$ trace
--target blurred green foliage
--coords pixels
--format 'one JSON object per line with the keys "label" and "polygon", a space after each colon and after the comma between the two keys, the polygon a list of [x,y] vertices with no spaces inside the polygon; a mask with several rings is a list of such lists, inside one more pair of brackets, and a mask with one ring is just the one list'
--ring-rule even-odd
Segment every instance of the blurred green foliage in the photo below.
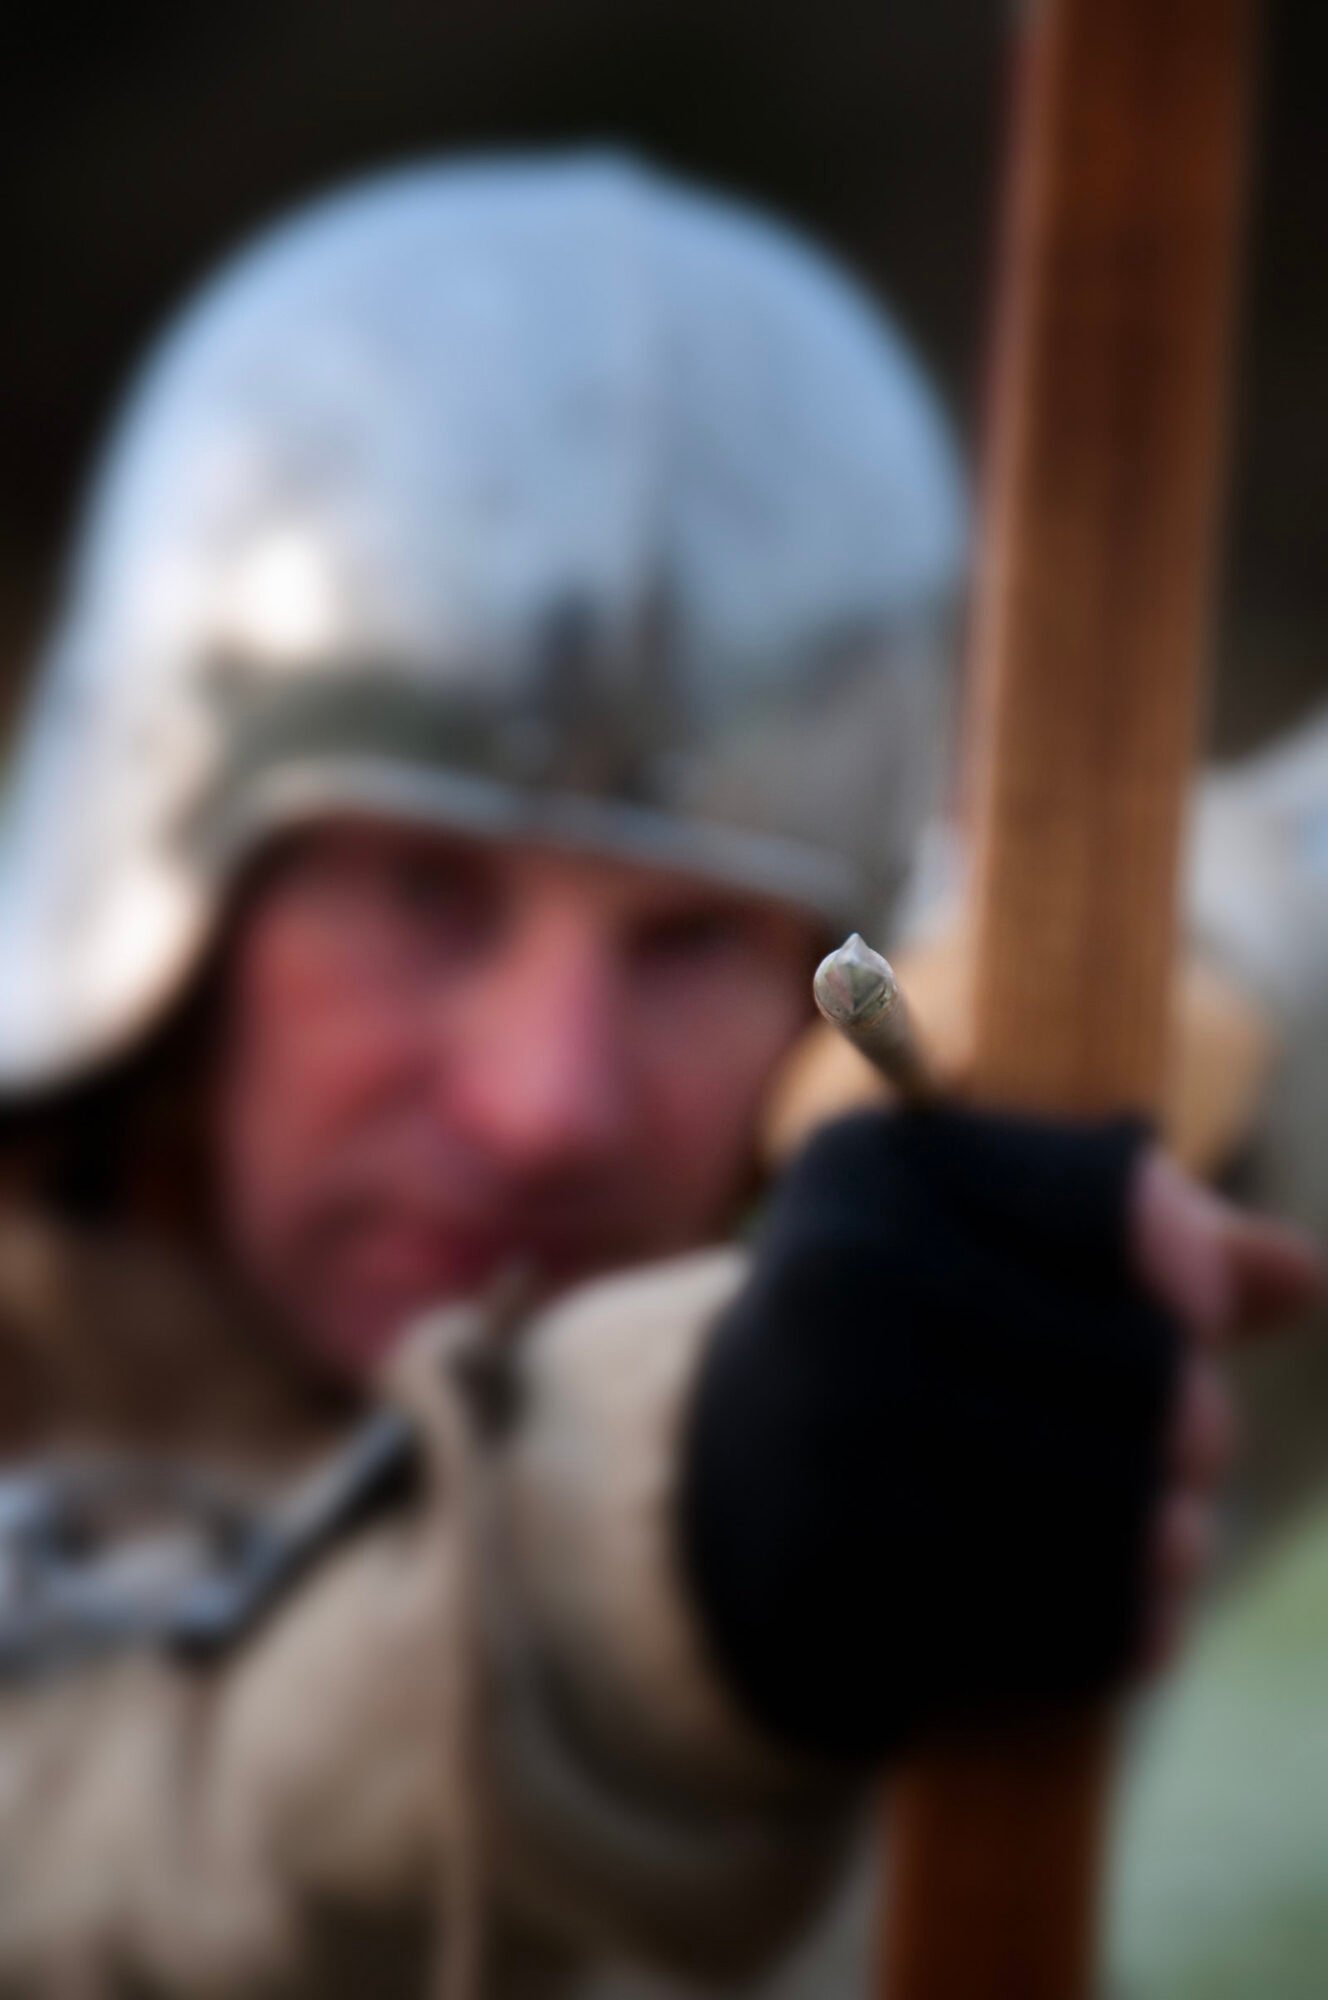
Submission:
{"label": "blurred green foliage", "polygon": [[1328,1993],[1328,1501],[1323,1503],[1254,1577],[1214,1614],[1182,1676],[1149,1720],[1122,1813],[1112,1921],[1113,1994],[1128,2000],[1323,2000]]}

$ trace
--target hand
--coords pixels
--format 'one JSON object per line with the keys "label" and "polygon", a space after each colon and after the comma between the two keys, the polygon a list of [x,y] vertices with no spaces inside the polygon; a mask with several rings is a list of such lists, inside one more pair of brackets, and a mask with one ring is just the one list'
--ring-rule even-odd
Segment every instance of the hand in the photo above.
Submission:
{"label": "hand", "polygon": [[1153,1590],[1142,1654],[1144,1671],[1154,1672],[1170,1664],[1176,1651],[1188,1598],[1207,1565],[1214,1536],[1214,1499],[1234,1455],[1237,1423],[1220,1362],[1220,1349],[1232,1338],[1275,1327],[1308,1307],[1324,1290],[1323,1258],[1304,1237],[1280,1224],[1246,1214],[1186,1178],[1158,1148],[1140,1158],[1129,1195],[1129,1235],[1134,1266],[1144,1288],[1173,1315],[1187,1336],[1166,1483],[1158,1508],[1153,1543]]}
{"label": "hand", "polygon": [[1234,1329],[1302,1305],[1320,1281],[1314,1254],[1289,1232],[1244,1218],[1181,1178],[1129,1120],[1080,1126],[937,1110],[855,1117],[823,1132],[794,1166],[774,1199],[748,1285],[717,1328],[704,1364],[685,1440],[680,1530],[703,1624],[736,1693],[769,1729],[819,1752],[880,1758],[925,1732],[1090,1697],[1168,1651],[1209,1537],[1213,1492],[1231,1451],[1230,1413],[1216,1373],[1216,1344]]}

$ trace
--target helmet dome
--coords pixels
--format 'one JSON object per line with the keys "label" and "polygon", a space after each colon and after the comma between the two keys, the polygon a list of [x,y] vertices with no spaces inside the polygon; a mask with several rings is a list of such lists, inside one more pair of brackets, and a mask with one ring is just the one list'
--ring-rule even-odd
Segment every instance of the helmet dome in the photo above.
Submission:
{"label": "helmet dome", "polygon": [[162,1018],[207,944],[240,863],[279,828],[334,810],[359,810],[489,835],[585,846],[697,873],[822,912],[830,924],[860,920],[898,879],[921,808],[963,537],[962,479],[938,403],[901,338],[847,277],[781,226],[614,155],[423,164],[383,174],[316,203],[239,252],[168,331],[128,397],[92,486],[16,760],[0,845],[0,1088],[46,1087],[123,1051]]}

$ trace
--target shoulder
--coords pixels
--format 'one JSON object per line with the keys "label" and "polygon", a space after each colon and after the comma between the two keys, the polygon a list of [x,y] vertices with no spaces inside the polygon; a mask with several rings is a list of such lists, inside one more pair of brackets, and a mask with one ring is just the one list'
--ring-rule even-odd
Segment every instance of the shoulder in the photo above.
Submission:
{"label": "shoulder", "polygon": [[529,1393],[551,1419],[555,1414],[591,1428],[606,1450],[649,1437],[666,1446],[710,1327],[742,1283],[749,1262],[742,1249],[727,1246],[608,1277],[582,1288],[540,1315],[522,1349],[519,1372]]}
{"label": "shoulder", "polygon": [[568,1702],[609,1753],[677,1783],[690,1768],[705,1787],[749,1783],[788,1768],[738,1715],[709,1658],[678,1553],[676,1511],[686,1415],[710,1330],[743,1281],[748,1260],[731,1247],[665,1264],[588,1286],[548,1312],[530,1329],[520,1361],[523,1416],[503,1451],[499,1491],[508,1564],[541,1654],[550,1661]]}

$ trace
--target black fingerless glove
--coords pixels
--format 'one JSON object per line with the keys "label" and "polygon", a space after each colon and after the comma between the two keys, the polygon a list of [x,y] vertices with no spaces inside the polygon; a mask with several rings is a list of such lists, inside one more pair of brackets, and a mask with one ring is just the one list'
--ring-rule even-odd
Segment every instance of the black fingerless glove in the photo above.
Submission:
{"label": "black fingerless glove", "polygon": [[1126,1191],[1147,1131],[1135,1121],[1074,1127],[932,1110],[856,1117],[824,1131],[791,1170],[775,1198],[749,1283],[717,1329],[702,1369],[685,1440],[680,1526],[685,1560],[717,1662],[750,1712],[778,1736],[818,1753],[875,1761],[932,1729],[1069,1701],[1102,1689],[1125,1670],[1140,1643],[1146,1549],[1177,1373],[1177,1332],[1141,1292],[1127,1268]]}

